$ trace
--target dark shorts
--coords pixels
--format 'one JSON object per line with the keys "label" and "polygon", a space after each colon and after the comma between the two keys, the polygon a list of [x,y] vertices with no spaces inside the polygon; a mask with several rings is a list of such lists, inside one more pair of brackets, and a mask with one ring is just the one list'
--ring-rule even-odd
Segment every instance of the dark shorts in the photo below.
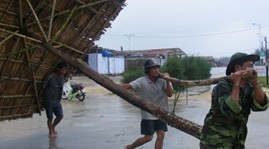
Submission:
{"label": "dark shorts", "polygon": [[141,134],[146,135],[152,135],[158,130],[163,130],[165,132],[168,130],[167,125],[167,124],[159,120],[142,120],[141,123]]}
{"label": "dark shorts", "polygon": [[63,110],[61,104],[57,105],[47,105],[43,107],[46,109],[46,114],[48,119],[53,119],[53,114],[58,118],[63,118]]}

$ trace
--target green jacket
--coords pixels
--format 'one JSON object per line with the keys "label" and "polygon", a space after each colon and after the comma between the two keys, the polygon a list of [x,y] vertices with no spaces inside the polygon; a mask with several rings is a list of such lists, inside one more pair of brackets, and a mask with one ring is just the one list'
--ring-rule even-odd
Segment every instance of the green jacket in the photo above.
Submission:
{"label": "green jacket", "polygon": [[253,111],[265,111],[268,107],[268,97],[265,95],[266,101],[265,105],[260,105],[255,99],[253,93],[253,86],[250,84],[248,82],[244,88],[240,87],[240,91],[239,95],[240,101],[240,105],[236,105],[233,101],[231,95],[232,87],[232,83],[224,79],[219,82],[214,88],[212,92],[212,96],[211,107],[208,113],[205,118],[201,136],[200,147],[204,149],[212,148],[217,149],[245,149],[244,144],[246,139],[247,133],[247,125],[249,114]]}

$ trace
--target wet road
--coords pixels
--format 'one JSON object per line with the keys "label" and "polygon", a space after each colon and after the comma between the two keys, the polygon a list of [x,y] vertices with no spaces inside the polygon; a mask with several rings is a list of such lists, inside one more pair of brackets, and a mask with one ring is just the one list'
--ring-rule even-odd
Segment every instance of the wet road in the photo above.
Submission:
{"label": "wet road", "polygon": [[[68,101],[63,101],[64,112],[65,116],[57,129],[58,133],[58,137],[54,139],[49,139],[47,130],[45,113],[43,111],[41,116],[35,114],[33,118],[22,119],[0,122],[1,129],[0,132],[0,149],[75,149],[123,149],[125,145],[132,142],[138,137],[140,137],[140,110],[106,90],[102,89],[96,85],[92,85],[87,88],[87,99],[83,102],[79,102],[78,100]],[[268,124],[268,117],[269,111],[265,112],[257,113],[252,114],[249,121],[249,133],[247,141],[247,148],[264,149],[268,148],[267,135],[269,133]],[[197,123],[202,124],[204,117],[208,110],[210,105],[209,100],[203,98],[208,98],[208,95],[204,96],[189,96],[188,106],[183,98],[180,101],[176,108],[176,114],[181,117],[191,120]],[[195,149],[199,148],[199,140],[187,134],[169,126],[164,143],[164,149]],[[155,136],[154,139],[149,143],[137,149],[150,149],[154,147]]]}

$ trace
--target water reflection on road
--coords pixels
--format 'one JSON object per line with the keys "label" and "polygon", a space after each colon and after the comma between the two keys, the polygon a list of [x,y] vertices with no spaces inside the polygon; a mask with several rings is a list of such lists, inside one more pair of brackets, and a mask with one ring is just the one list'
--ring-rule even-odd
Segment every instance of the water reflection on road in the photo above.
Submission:
{"label": "water reflection on road", "polygon": [[[64,112],[64,118],[57,130],[59,134],[57,138],[53,139],[49,139],[47,130],[45,113],[43,111],[42,116],[36,115],[32,118],[1,122],[0,148],[9,149],[18,148],[17,143],[20,149],[71,149],[75,148],[82,149],[116,149],[123,148],[125,144],[127,144],[133,141],[140,136],[140,110],[125,101],[114,95],[108,95],[106,96],[92,93],[87,95],[87,99],[83,102],[75,101],[77,100],[63,102]],[[169,127],[169,131],[165,140],[164,147],[169,149],[178,148],[197,148],[198,140],[188,135],[173,128]],[[181,116],[190,116],[194,119],[198,118],[202,121],[201,117],[197,116],[194,111],[183,110],[188,108],[193,109],[200,108],[200,106],[194,104],[187,106],[184,104],[178,106],[176,112]],[[148,149],[154,147],[154,140],[140,148]]]}
{"label": "water reflection on road", "polygon": [[[49,139],[47,130],[45,113],[43,111],[41,116],[37,115],[37,114],[32,118],[1,122],[0,139],[0,149],[70,149],[121,149],[127,144],[133,142],[136,138],[140,136],[140,110],[106,90],[98,90],[96,86],[91,86],[91,89],[88,88],[87,93],[87,97],[83,103],[77,100],[67,101],[63,101],[64,113],[64,118],[58,128],[58,137],[54,139]],[[184,98],[180,98],[179,104],[176,107],[176,115],[183,118],[202,124],[210,105],[210,100],[206,99],[209,96],[189,96],[187,105]],[[252,114],[249,121],[249,134],[247,140],[247,148],[266,149],[269,144],[266,139],[269,132],[267,127],[269,110],[265,112],[253,113]],[[164,149],[195,149],[199,148],[199,140],[183,132],[169,126],[164,143]],[[154,141],[151,142],[137,149],[151,149],[154,145]],[[172,108],[172,102],[170,106]]]}
{"label": "water reflection on road", "polygon": [[[33,119],[24,119],[1,123],[1,127],[6,129],[1,129],[0,148],[8,148],[12,149],[18,146],[15,144],[20,144],[20,149],[71,149],[75,148],[82,149],[86,149],[90,148],[97,149],[114,149],[123,148],[124,145],[133,141],[139,136],[140,128],[139,129],[140,117],[139,109],[122,100],[115,96],[105,96],[105,97],[95,94],[89,95],[85,102],[74,101],[68,102],[63,102],[65,115],[63,120],[58,129],[59,135],[57,139],[49,139],[47,136],[46,119],[43,114],[41,117],[36,115]],[[169,131],[167,132],[164,145],[164,149],[198,149],[199,140],[189,135],[169,126]],[[208,104],[191,98],[190,96],[189,103],[187,106],[184,102],[176,107],[176,114],[181,117],[188,119],[200,124],[202,123],[205,113],[207,112]],[[154,147],[154,140],[140,148],[146,149]],[[262,144],[266,144],[264,140]],[[258,125],[254,123],[253,126],[254,126]]]}

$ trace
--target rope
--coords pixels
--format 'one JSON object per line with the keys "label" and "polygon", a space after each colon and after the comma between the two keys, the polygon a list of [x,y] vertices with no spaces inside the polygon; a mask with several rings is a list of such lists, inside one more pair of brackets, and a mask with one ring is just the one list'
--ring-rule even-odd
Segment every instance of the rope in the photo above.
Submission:
{"label": "rope", "polygon": [[[171,113],[173,115],[175,115],[175,110],[177,103],[179,99],[180,93],[183,93],[185,90],[187,92],[186,95],[186,101],[188,101],[188,90],[187,87],[180,85],[178,86],[176,86],[175,89],[176,90],[175,95],[175,99],[173,103],[173,109]],[[188,102],[187,103],[188,105]]]}

